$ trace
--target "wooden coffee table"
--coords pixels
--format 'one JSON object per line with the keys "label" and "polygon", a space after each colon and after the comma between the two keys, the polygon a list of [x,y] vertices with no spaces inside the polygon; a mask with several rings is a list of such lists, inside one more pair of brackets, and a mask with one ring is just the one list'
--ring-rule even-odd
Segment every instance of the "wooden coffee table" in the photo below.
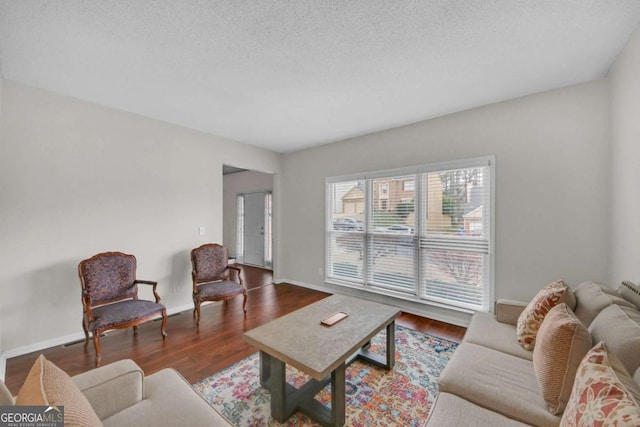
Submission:
{"label": "wooden coffee table", "polygon": [[[243,335],[246,341],[260,350],[260,368],[261,384],[271,392],[271,417],[282,423],[299,409],[324,426],[343,426],[345,422],[345,368],[356,358],[362,359],[386,369],[392,369],[395,362],[395,319],[401,313],[397,308],[352,297],[333,295],[247,332]],[[298,389],[286,383],[285,374],[286,363],[311,376],[310,381]],[[370,340],[386,326],[386,355],[379,355],[367,350]],[[314,399],[315,395],[331,382],[331,411]],[[348,313],[348,317],[331,326],[323,326],[320,321],[339,311]]]}

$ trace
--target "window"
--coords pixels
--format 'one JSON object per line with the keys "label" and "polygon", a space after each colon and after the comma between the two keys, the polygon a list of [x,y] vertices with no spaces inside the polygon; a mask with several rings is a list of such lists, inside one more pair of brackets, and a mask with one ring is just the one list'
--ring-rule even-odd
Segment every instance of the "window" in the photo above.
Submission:
{"label": "window", "polygon": [[482,158],[399,170],[327,179],[326,185],[327,199],[326,282],[359,288],[425,303],[470,310],[490,310],[493,291],[493,207],[493,170],[495,161],[493,157]]}

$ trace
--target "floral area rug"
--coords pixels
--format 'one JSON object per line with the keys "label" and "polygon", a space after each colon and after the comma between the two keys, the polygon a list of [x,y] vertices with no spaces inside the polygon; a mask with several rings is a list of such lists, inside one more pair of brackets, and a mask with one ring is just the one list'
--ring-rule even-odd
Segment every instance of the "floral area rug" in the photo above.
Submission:
{"label": "floral area rug", "polygon": [[[346,368],[346,425],[355,427],[366,426],[420,426],[424,424],[437,394],[437,378],[457,347],[455,342],[429,335],[396,325],[396,363],[394,369],[388,371],[357,360]],[[319,426],[300,411],[282,424],[270,418],[270,393],[261,387],[259,379],[259,354],[256,353],[192,385],[212,406],[238,427],[269,426]],[[308,380],[308,376],[287,365],[287,382],[298,388]],[[372,341],[371,351],[384,353],[386,332],[382,331]],[[326,386],[315,399],[330,408],[330,386]]]}

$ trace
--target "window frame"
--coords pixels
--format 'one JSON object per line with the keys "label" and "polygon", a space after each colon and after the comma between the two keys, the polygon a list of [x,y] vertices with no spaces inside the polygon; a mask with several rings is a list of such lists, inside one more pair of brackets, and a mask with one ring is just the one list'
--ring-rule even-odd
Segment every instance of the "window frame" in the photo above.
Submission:
{"label": "window frame", "polygon": [[[496,182],[495,178],[496,160],[494,155],[428,164],[409,167],[374,171],[330,177],[325,179],[325,258],[324,281],[328,284],[343,286],[420,303],[468,313],[479,310],[492,312],[495,299],[495,190]],[[441,297],[431,299],[423,294],[421,271],[423,261],[420,254],[421,249],[422,211],[426,205],[426,200],[422,200],[422,175],[459,169],[468,169],[476,167],[487,167],[489,182],[487,186],[489,207],[485,208],[488,214],[487,253],[486,267],[489,270],[487,288],[483,290],[483,302],[481,306],[471,306],[453,301],[442,301]],[[414,225],[413,242],[414,292],[399,291],[393,286],[381,286],[370,282],[371,274],[368,270],[369,258],[368,251],[372,245],[370,241],[377,235],[369,227],[373,213],[373,180],[381,178],[405,177],[408,175],[415,175],[414,184],[416,221]],[[361,236],[363,241],[362,258],[363,265],[362,280],[346,280],[330,276],[331,239],[335,232],[332,222],[332,212],[334,208],[330,189],[333,184],[344,182],[361,180],[365,181],[365,217],[364,231],[350,234]]]}

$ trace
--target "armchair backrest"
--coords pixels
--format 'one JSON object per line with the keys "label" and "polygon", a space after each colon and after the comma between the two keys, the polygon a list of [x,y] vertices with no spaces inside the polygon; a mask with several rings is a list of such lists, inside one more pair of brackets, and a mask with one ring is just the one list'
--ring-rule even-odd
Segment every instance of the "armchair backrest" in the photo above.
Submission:
{"label": "armchair backrest", "polygon": [[136,260],[135,256],[126,254],[119,252],[106,252],[94,256],[81,262],[78,267],[83,293],[87,291],[91,298],[91,305],[94,306],[125,299],[133,298],[137,298],[136,269]]}
{"label": "armchair backrest", "polygon": [[223,280],[227,277],[228,255],[228,251],[226,247],[218,244],[205,244],[191,251],[191,258],[193,269],[194,284],[219,280]]}

